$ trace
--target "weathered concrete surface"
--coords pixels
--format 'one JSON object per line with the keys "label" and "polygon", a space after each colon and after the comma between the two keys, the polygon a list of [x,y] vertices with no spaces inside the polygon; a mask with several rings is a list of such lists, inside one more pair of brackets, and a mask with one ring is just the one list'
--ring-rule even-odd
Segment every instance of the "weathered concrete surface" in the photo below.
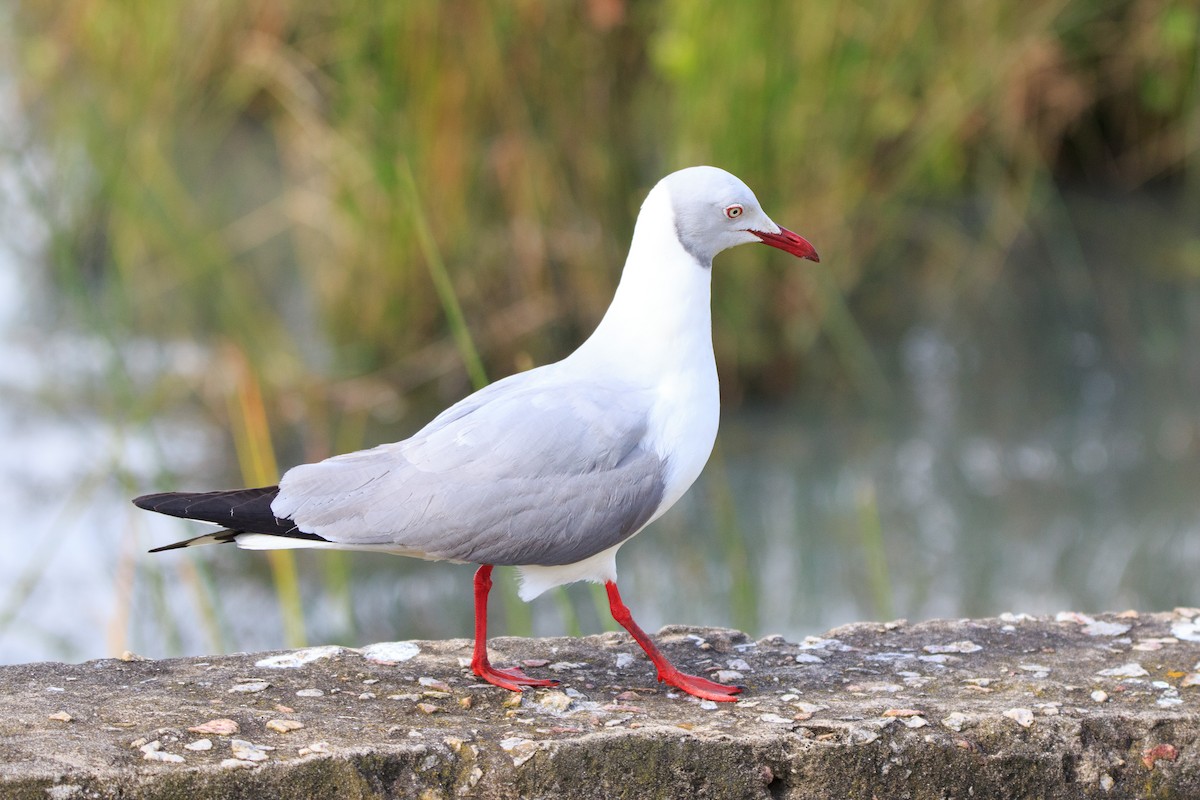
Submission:
{"label": "weathered concrete surface", "polygon": [[[772,637],[756,642],[728,630],[668,628],[659,637],[669,655],[686,670],[738,673],[716,675],[748,686],[739,705],[702,704],[656,687],[649,664],[623,633],[577,639],[495,639],[493,661],[502,664],[531,659],[530,674],[561,676],[563,689],[516,695],[475,682],[460,664],[469,653],[467,641],[414,642],[420,653],[388,665],[371,659],[369,651],[344,650],[291,668],[271,666],[265,654],[156,661],[103,660],[74,665],[48,663],[0,667],[0,796],[7,798],[456,798],[904,798],[1200,798],[1200,664],[1200,611],[1180,609],[1171,614],[1116,615],[852,625],[799,644]],[[188,730],[219,718],[234,721],[239,731],[229,736]],[[383,655],[398,660],[414,651],[411,647]],[[188,749],[207,738],[211,750]]]}

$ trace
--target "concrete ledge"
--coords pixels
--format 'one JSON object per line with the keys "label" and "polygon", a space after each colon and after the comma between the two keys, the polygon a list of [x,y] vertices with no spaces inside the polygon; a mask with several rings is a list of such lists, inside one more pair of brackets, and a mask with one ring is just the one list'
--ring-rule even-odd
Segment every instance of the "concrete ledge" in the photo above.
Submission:
{"label": "concrete ledge", "polygon": [[460,664],[470,652],[466,640],[168,660],[103,660],[74,665],[47,663],[0,667],[0,796],[7,798],[428,798],[879,798],[1200,798],[1200,621],[1194,608],[1168,614],[1123,614],[850,625],[798,644],[771,636],[756,643],[737,631],[670,627],[657,637],[680,668],[747,685],[745,699],[736,705],[703,703],[657,688],[648,663],[625,634],[532,640],[494,639],[493,661],[501,665],[526,660],[530,674],[560,676],[561,689],[515,695],[474,681]]}

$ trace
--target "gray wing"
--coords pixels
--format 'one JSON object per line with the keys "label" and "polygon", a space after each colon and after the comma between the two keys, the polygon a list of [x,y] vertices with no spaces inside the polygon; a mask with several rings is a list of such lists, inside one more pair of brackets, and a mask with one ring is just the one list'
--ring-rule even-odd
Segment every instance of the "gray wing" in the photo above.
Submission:
{"label": "gray wing", "polygon": [[500,381],[452,406],[410,439],[292,469],[283,478],[272,510],[278,517],[290,517],[300,529],[342,544],[381,546],[422,557],[504,565],[557,565],[573,563],[609,548],[641,529],[657,509],[663,497],[665,462],[645,445],[649,401],[644,392],[565,377],[544,367]]}

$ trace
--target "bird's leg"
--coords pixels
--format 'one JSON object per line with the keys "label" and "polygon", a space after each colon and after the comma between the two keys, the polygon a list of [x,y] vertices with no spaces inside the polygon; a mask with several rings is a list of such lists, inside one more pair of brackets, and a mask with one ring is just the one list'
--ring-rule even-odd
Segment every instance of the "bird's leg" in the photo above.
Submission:
{"label": "bird's leg", "polygon": [[648,636],[634,621],[628,609],[622,601],[615,582],[609,581],[605,584],[613,618],[627,630],[642,648],[656,667],[659,680],[697,697],[720,702],[733,702],[738,699],[734,696],[743,690],[739,687],[726,685],[710,681],[702,677],[687,674],[680,671],[661,653]]}
{"label": "bird's leg", "polygon": [[487,653],[487,608],[488,596],[492,585],[491,574],[493,566],[485,563],[477,570],[474,580],[475,620],[475,636],[473,656],[471,664],[472,671],[484,680],[497,686],[514,691],[522,691],[522,686],[553,686],[559,683],[555,680],[530,678],[518,667],[507,669],[498,669],[491,666]]}

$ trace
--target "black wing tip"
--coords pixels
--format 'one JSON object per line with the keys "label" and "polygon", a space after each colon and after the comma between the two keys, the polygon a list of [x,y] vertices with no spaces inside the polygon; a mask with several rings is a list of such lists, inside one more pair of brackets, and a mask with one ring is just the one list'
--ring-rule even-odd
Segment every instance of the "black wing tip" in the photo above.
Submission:
{"label": "black wing tip", "polygon": [[162,500],[170,498],[177,495],[177,493],[153,493],[133,498],[132,503],[138,507],[147,510],[154,510],[155,505]]}
{"label": "black wing tip", "polygon": [[235,543],[238,535],[243,532],[232,530],[226,530],[209,533],[150,549],[148,553],[154,553],[184,548],[201,544],[218,544]]}
{"label": "black wing tip", "polygon": [[224,496],[239,495],[247,495],[253,498],[278,493],[278,485],[237,489],[199,492],[186,492],[174,491],[145,494],[132,499],[133,504],[140,508],[148,510],[156,510],[157,506],[165,502],[180,500],[191,501]]}
{"label": "black wing tip", "polygon": [[187,540],[153,548],[147,551],[149,553],[157,553],[171,550],[184,548],[189,545],[190,540]]}

